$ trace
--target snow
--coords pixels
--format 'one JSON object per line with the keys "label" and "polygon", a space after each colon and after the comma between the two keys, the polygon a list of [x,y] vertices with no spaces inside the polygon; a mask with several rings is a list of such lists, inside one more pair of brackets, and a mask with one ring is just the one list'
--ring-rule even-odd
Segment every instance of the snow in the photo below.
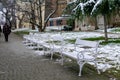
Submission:
{"label": "snow", "polygon": [[[112,68],[120,69],[120,44],[110,43],[112,44],[104,45],[100,45],[99,49],[98,47],[99,54],[98,58],[100,59],[101,63],[99,63],[99,69],[103,70],[101,71],[106,71],[107,69]],[[80,39],[84,38],[97,37],[104,36],[104,33],[101,31],[98,31],[94,32],[51,32],[39,33],[35,33],[30,36],[30,39],[34,40],[35,43],[35,40],[36,39],[38,38],[37,42],[38,41],[47,41],[48,38],[48,37],[53,36],[57,34],[61,34],[63,38],[67,40],[69,39],[73,40],[71,39],[82,38]],[[120,38],[120,34],[118,33],[114,33],[110,32],[113,34],[108,34],[108,37],[113,38]],[[73,44],[71,43],[67,43],[67,47],[68,46],[66,50],[66,51],[72,51],[73,49]],[[72,52],[69,52],[69,54],[67,53],[63,53],[69,56],[73,56],[73,58],[77,58],[75,57],[76,53],[74,55],[74,50],[71,55],[70,53]],[[42,53],[38,53],[38,55],[43,55]],[[41,35],[45,37],[44,38],[40,37]],[[109,31],[113,30],[111,29],[112,30],[107,30]],[[34,39],[32,38],[36,38],[35,39]],[[92,64],[94,63],[89,63]],[[46,36],[47,38],[45,38]],[[35,36],[36,34],[36,37]],[[38,37],[39,35],[39,38]]]}
{"label": "snow", "polygon": [[12,31],[12,32],[23,31],[29,30],[29,28],[21,28],[13,30]]}
{"label": "snow", "polygon": [[82,14],[84,14],[84,5],[85,4],[81,3],[79,5],[81,8]]}
{"label": "snow", "polygon": [[[36,27],[35,26],[35,30],[33,30],[29,28],[20,28],[12,30],[12,32],[23,31],[34,32],[38,32],[38,28]],[[50,30],[57,31],[55,30],[60,31],[63,29],[64,25],[62,26],[48,26],[46,27],[46,31],[52,31]]]}
{"label": "snow", "polygon": [[83,15],[84,13],[84,4],[82,3],[80,3],[71,11],[76,12],[77,9],[80,8],[82,12]]}
{"label": "snow", "polygon": [[12,30],[12,32],[23,31],[34,32],[38,32],[38,28],[36,27],[35,26],[35,30],[33,30],[29,28],[21,28]]}
{"label": "snow", "polygon": [[95,11],[97,6],[102,3],[103,0],[98,0],[94,6],[91,13],[91,16],[94,11]]}
{"label": "snow", "polygon": [[0,13],[0,24],[3,25],[4,24],[6,20],[5,21],[5,16],[3,12],[1,10]]}
{"label": "snow", "polygon": [[91,3],[95,3],[95,1],[94,0],[90,0],[84,3],[80,3],[72,10],[75,11],[79,8],[81,9],[83,16],[84,14],[84,7],[90,4]]}
{"label": "snow", "polygon": [[78,1],[76,0],[72,0],[74,1],[68,2],[68,5],[74,3]]}
{"label": "snow", "polygon": [[87,1],[85,4],[84,2],[84,6],[85,6],[91,3],[95,3],[95,1],[94,0],[91,0]]}
{"label": "snow", "polygon": [[[108,28],[107,31],[108,32],[116,33],[120,33],[120,31],[119,32],[114,30],[120,30],[120,29],[119,27],[115,27],[117,28]],[[104,30],[103,30],[97,30],[95,31],[104,32]]]}
{"label": "snow", "polygon": [[[81,2],[77,5],[76,6],[72,11],[76,12],[75,11],[79,8],[81,9],[83,16],[84,14],[84,7],[91,4],[91,3],[95,3],[91,12],[91,16],[95,10],[96,10],[97,6],[101,4],[103,0],[95,0],[97,1],[93,0],[88,0],[87,2],[83,3]],[[75,1],[74,1],[70,3],[75,3]],[[78,0],[76,0],[76,1],[77,1]]]}

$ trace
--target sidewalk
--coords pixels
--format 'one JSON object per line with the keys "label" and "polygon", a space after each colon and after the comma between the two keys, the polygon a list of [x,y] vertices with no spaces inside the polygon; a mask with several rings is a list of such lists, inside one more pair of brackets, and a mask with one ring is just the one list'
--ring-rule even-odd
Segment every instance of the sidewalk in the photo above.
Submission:
{"label": "sidewalk", "polygon": [[100,75],[96,76],[92,75],[91,73],[89,74],[85,74],[81,77],[78,77],[78,72],[73,71],[66,67],[67,66],[62,66],[54,61],[55,60],[48,60],[51,58],[47,58],[44,56],[40,56],[36,54],[35,54],[33,50],[30,50],[26,48],[25,47],[22,43],[22,38],[19,37],[12,33],[11,33],[9,37],[9,41],[7,42],[4,41],[4,39],[3,34],[0,38],[0,80],[108,80],[108,78]]}

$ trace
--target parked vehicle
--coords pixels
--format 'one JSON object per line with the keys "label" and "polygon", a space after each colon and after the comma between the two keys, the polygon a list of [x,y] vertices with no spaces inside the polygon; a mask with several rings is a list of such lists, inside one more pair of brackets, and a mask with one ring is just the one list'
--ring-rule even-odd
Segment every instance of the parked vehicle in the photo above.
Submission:
{"label": "parked vehicle", "polygon": [[72,26],[64,26],[63,29],[65,31],[72,31],[73,30]]}

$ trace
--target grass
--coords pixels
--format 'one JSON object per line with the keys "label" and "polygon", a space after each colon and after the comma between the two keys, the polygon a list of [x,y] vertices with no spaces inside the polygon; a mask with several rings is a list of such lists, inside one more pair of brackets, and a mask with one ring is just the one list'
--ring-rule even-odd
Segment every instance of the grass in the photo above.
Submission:
{"label": "grass", "polygon": [[64,40],[67,42],[73,44],[75,43],[75,39],[70,39],[68,40]]}
{"label": "grass", "polygon": [[112,68],[108,70],[104,73],[107,75],[111,75],[113,77],[117,78],[117,80],[120,80],[120,76],[119,73],[120,75],[120,70],[116,70],[115,68]]}
{"label": "grass", "polygon": [[83,40],[95,41],[101,40],[105,40],[105,38],[101,36],[99,37],[95,37],[87,38],[83,38]]}
{"label": "grass", "polygon": [[[102,74],[98,74],[96,68],[94,66],[87,64],[85,64],[82,70],[82,76],[80,77],[78,77],[82,80],[109,80],[109,78],[112,78],[110,77],[115,78],[118,80],[120,80],[120,76],[119,73],[120,75],[120,70],[117,70],[112,68],[104,72],[100,71],[101,73]],[[76,62],[72,61],[73,62],[68,62],[64,63],[64,66],[67,67],[68,71],[71,73],[78,75],[79,71],[79,67]],[[100,79],[97,79],[98,78]]]}
{"label": "grass", "polygon": [[111,30],[111,32],[120,32],[120,28],[115,29]]}
{"label": "grass", "polygon": [[94,38],[84,38],[84,40],[96,41],[101,40],[102,40],[102,42],[99,44],[105,45],[111,43],[120,43],[120,39],[118,38],[108,38],[108,42],[103,41],[105,40],[105,38],[103,37],[96,37]]}
{"label": "grass", "polygon": [[[103,41],[105,40],[105,38],[101,36],[99,37],[95,37],[87,38],[83,38],[83,40],[93,41],[97,41],[101,40],[103,42],[99,43],[102,45],[106,45],[110,43],[120,43],[120,39],[118,38],[108,38],[108,42]],[[75,43],[75,39],[71,39],[73,40],[65,40],[68,42],[74,44]]]}
{"label": "grass", "polygon": [[[64,59],[64,65],[63,65],[66,71],[72,73],[74,76],[75,74],[76,79],[74,80],[99,80],[97,79],[102,80],[109,80],[109,76],[107,72],[105,73],[101,72],[101,74],[98,74],[96,68],[94,66],[87,64],[85,64],[82,70],[82,76],[80,77],[78,76],[79,70],[79,64],[78,66],[77,61],[71,58],[69,58],[70,59],[73,61],[66,61],[66,59],[68,59],[68,57],[64,56],[65,58],[64,57],[65,61]],[[59,54],[54,54],[53,58],[54,60],[59,58],[60,59],[61,58]],[[50,57],[49,55],[48,57]]]}
{"label": "grass", "polygon": [[[97,79],[102,80],[108,80],[112,77],[113,78],[117,78],[115,79],[120,80],[120,76],[119,73],[120,75],[120,70],[114,69],[116,68],[112,68],[108,70],[107,70],[104,72],[100,71],[101,73],[102,74],[98,74],[96,68],[94,66],[87,64],[85,64],[82,70],[82,76],[81,77],[77,77],[78,79],[79,80],[79,79],[84,80],[99,80]],[[66,69],[64,70],[68,70],[66,71],[72,73],[72,74],[77,76],[79,72],[79,64],[78,66],[77,61],[71,58],[68,59],[71,59],[71,61],[65,61],[67,60],[64,61],[64,65],[63,65]],[[58,54],[54,54],[53,58],[54,60],[59,58],[60,60],[60,55]],[[67,59],[69,58],[65,56],[63,57],[66,59]]]}
{"label": "grass", "polygon": [[117,39],[109,39],[108,42],[103,41],[101,44],[105,45],[111,43],[120,43],[120,39],[116,38]]}
{"label": "grass", "polygon": [[16,33],[14,34],[21,36],[21,37],[26,34],[29,34],[29,31],[18,31],[13,33]]}

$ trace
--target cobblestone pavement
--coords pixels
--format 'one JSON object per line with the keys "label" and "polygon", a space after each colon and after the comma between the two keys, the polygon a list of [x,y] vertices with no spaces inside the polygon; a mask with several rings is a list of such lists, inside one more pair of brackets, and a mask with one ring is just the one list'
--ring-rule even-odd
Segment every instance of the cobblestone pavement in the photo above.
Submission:
{"label": "cobblestone pavement", "polygon": [[[29,50],[25,48],[25,47],[22,43],[22,38],[19,37],[12,33],[11,33],[9,37],[9,41],[7,42],[4,41],[3,36],[3,34],[0,38],[0,80],[102,80],[104,79],[99,79],[102,77],[97,77],[93,79],[93,77],[92,76],[86,77],[88,76],[84,75],[81,77],[79,77],[77,76],[78,72],[73,72],[65,67],[57,63],[53,60],[52,61],[47,58],[43,56],[40,56],[34,53],[33,50]],[[106,77],[104,80],[108,80]]]}

